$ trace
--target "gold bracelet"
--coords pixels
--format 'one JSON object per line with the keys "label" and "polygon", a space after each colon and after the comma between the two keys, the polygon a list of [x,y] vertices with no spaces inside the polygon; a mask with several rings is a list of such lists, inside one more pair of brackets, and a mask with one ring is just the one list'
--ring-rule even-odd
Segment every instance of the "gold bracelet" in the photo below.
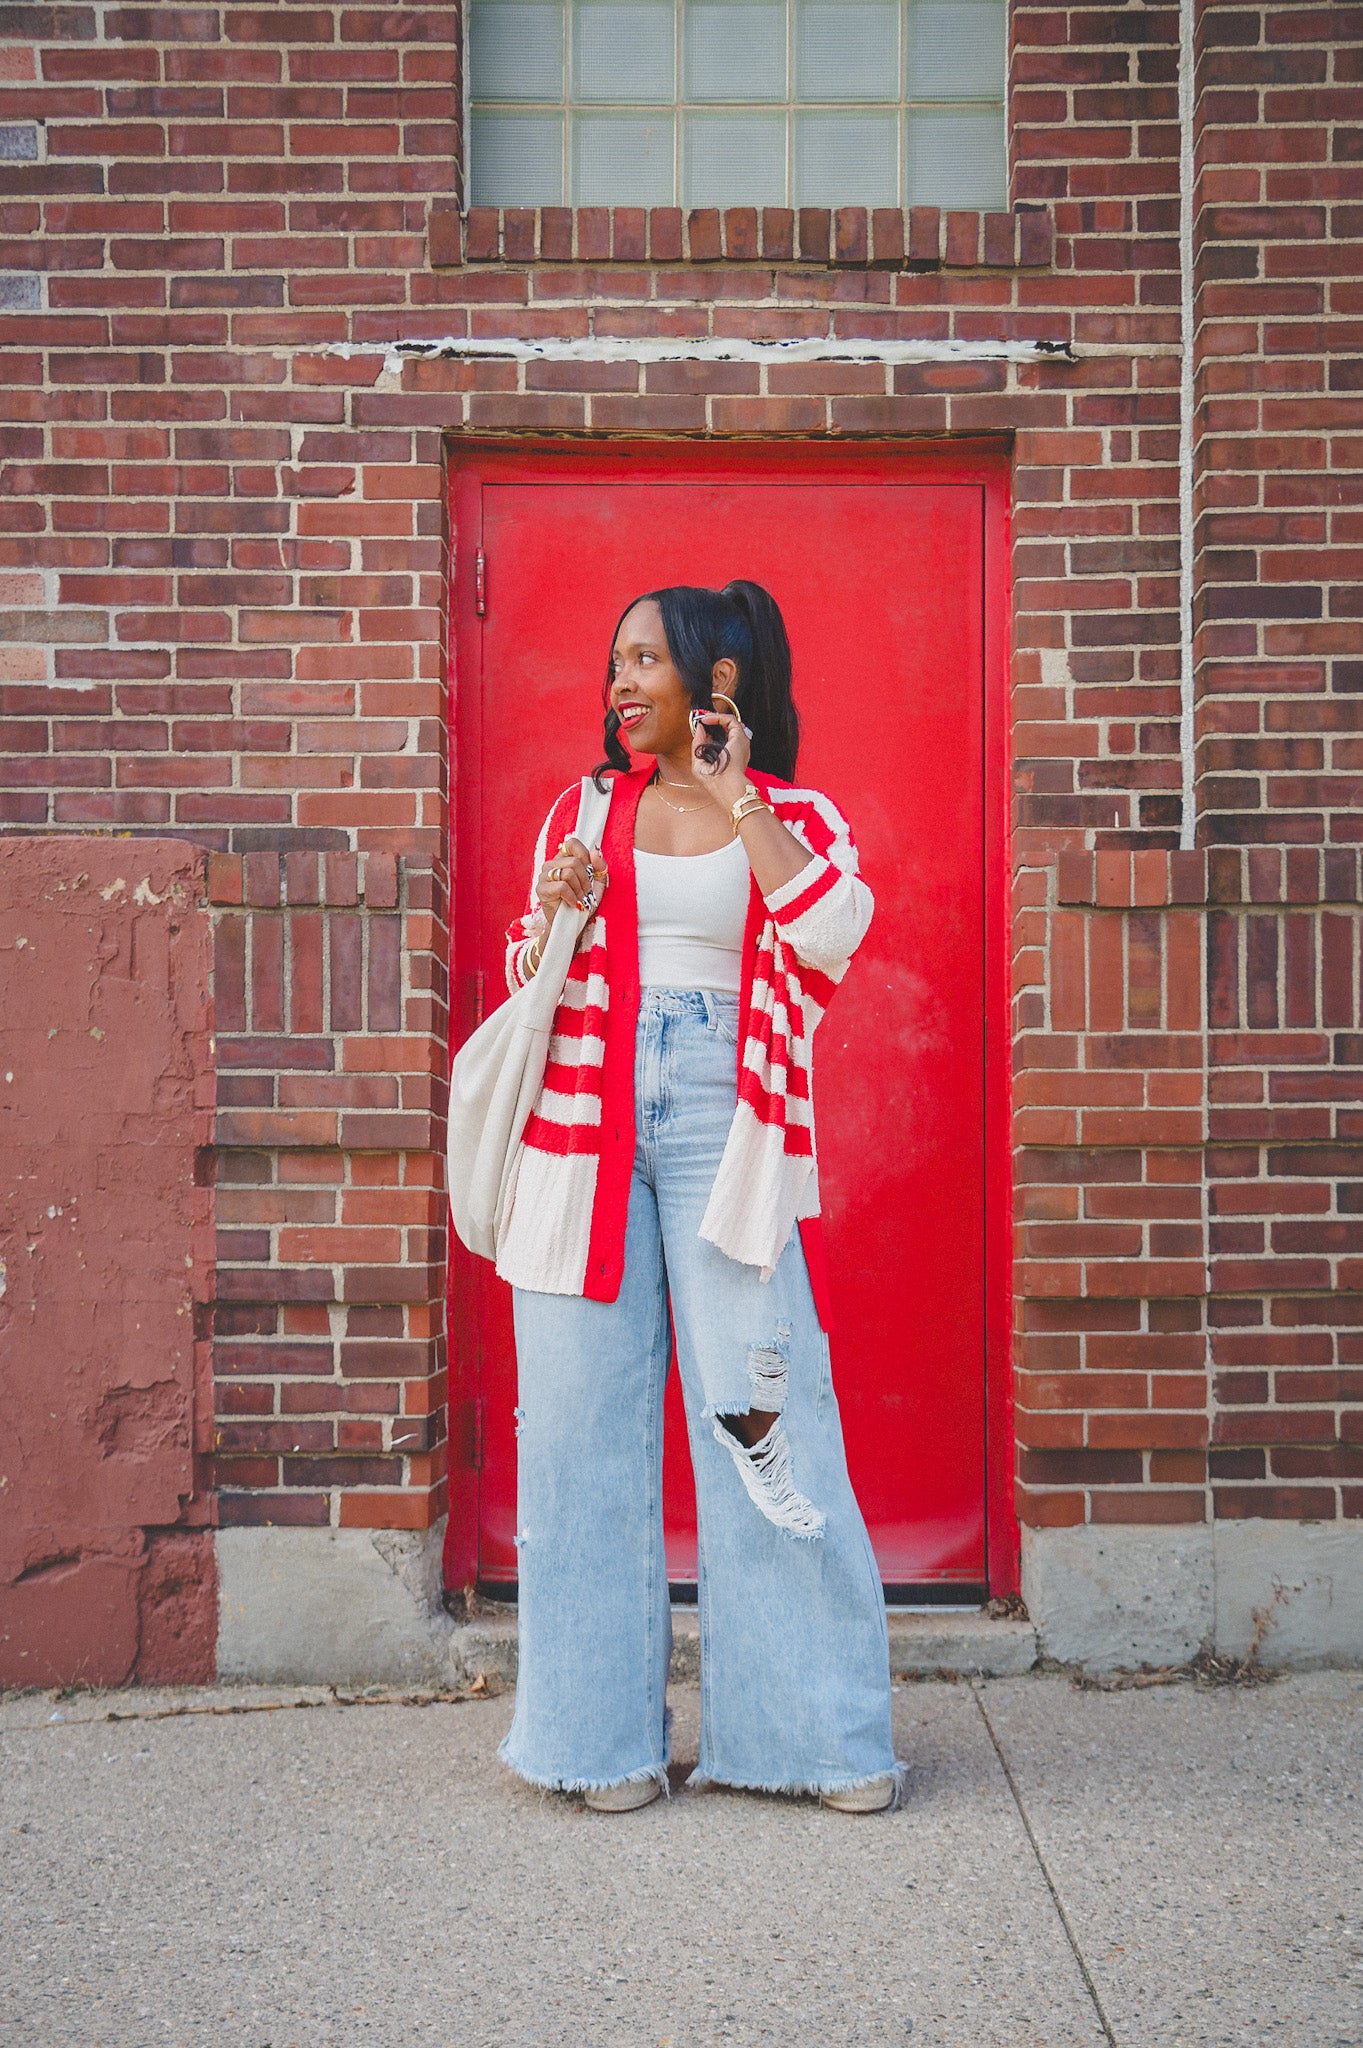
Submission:
{"label": "gold bracelet", "polygon": [[527,951],[522,963],[522,969],[527,978],[533,978],[541,962],[541,942],[538,937],[531,944]]}
{"label": "gold bracelet", "polygon": [[737,837],[739,827],[744,818],[759,809],[770,811],[771,807],[756,787],[748,783],[740,797],[731,808],[731,817],[733,832]]}

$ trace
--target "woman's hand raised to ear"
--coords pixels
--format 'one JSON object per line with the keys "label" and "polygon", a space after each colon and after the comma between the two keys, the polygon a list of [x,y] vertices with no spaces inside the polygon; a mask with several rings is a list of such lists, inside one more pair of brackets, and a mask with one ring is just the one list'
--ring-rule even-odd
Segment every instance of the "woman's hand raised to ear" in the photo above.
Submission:
{"label": "woman's hand raised to ear", "polygon": [[[715,705],[713,709],[692,716],[691,768],[697,782],[726,812],[742,794],[746,783],[751,750],[750,735],[739,718]],[[712,743],[705,727],[717,724],[724,728],[723,750],[713,765],[704,759],[700,750]]]}
{"label": "woman's hand raised to ear", "polygon": [[536,881],[535,892],[546,917],[546,930],[560,908],[585,909],[594,914],[599,908],[609,880],[600,848],[589,849],[573,835],[562,841],[558,854],[545,863]]}

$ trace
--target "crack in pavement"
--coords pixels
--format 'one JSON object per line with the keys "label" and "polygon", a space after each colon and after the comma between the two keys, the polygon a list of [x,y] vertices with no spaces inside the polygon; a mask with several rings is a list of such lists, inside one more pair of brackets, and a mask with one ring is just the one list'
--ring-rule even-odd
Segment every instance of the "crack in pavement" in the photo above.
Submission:
{"label": "crack in pavement", "polygon": [[476,1703],[499,1696],[500,1686],[489,1686],[481,1674],[468,1688],[405,1693],[389,1692],[344,1693],[330,1687],[324,1696],[313,1695],[275,1700],[201,1704],[175,1704],[167,1706],[125,1709],[107,1708],[102,1712],[56,1711],[35,1722],[18,1721],[0,1725],[0,1733],[32,1732],[56,1726],[66,1728],[116,1723],[153,1721],[194,1716],[231,1716],[308,1709],[339,1709],[376,1706],[425,1707],[434,1705]]}
{"label": "crack in pavement", "polygon": [[1029,1817],[1018,1785],[987,1711],[979,1682],[971,1679],[970,1689],[1059,1919],[1109,2048],[1118,2048],[1117,2038],[1109,2019]]}

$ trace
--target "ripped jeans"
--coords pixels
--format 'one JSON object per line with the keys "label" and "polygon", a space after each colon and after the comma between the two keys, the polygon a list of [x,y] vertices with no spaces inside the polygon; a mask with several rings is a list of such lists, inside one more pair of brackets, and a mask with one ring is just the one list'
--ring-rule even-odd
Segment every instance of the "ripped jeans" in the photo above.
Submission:
{"label": "ripped jeans", "polygon": [[[514,1721],[500,1753],[513,1770],[536,1784],[572,1791],[665,1774],[668,1758],[665,1692],[672,1635],[660,1499],[663,1395],[671,1351],[670,1302],[697,1491],[702,1698],[699,1765],[693,1779],[777,1791],[832,1791],[893,1771],[886,1617],[878,1570],[847,1472],[826,1339],[819,1326],[798,1232],[767,1283],[697,1235],[736,1101],[737,996],[649,987],[643,991],[636,1050],[636,1147],[621,1293],[613,1303],[516,1289],[520,1662]],[[751,1409],[777,1418],[750,1451],[719,1418]]]}

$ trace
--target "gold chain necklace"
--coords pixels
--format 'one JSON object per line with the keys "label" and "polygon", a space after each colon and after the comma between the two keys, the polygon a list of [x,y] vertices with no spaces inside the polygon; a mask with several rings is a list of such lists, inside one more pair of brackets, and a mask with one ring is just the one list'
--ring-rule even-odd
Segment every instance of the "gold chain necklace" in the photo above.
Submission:
{"label": "gold chain necklace", "polygon": [[[681,815],[696,813],[708,807],[708,805],[684,806],[676,804],[662,794],[663,779],[656,770],[652,785],[666,807]],[[687,785],[667,785],[671,787],[683,787]]]}

